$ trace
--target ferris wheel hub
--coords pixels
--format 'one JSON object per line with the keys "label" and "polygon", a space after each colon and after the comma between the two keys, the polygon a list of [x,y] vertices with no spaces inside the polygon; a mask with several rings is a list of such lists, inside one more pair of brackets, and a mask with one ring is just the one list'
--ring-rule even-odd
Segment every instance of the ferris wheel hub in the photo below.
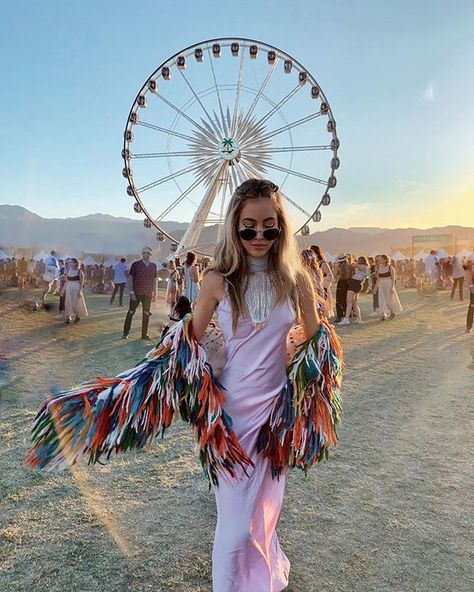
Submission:
{"label": "ferris wheel hub", "polygon": [[218,149],[218,154],[222,160],[233,162],[232,161],[238,162],[241,157],[240,147],[238,143],[234,138],[230,137],[225,137],[219,142]]}

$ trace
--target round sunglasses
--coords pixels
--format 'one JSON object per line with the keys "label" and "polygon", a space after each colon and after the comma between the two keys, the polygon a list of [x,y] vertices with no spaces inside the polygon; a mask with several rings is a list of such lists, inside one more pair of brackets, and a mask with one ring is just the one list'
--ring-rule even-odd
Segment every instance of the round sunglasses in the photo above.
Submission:
{"label": "round sunglasses", "polygon": [[[253,228],[243,228],[238,231],[240,238],[245,241],[249,241],[254,240],[257,236],[258,232]],[[281,232],[280,228],[273,227],[271,228],[267,228],[263,230],[263,239],[271,241],[276,240],[279,236]]]}

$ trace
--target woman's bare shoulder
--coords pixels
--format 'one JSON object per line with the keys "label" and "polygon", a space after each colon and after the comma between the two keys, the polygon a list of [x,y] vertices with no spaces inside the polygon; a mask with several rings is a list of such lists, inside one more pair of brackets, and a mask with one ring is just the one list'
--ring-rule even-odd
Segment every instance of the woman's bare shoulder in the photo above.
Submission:
{"label": "woman's bare shoulder", "polygon": [[223,298],[224,294],[224,290],[225,280],[223,275],[212,269],[209,269],[204,272],[203,282],[202,280],[201,292],[204,288],[208,294],[214,296],[217,301],[219,301]]}

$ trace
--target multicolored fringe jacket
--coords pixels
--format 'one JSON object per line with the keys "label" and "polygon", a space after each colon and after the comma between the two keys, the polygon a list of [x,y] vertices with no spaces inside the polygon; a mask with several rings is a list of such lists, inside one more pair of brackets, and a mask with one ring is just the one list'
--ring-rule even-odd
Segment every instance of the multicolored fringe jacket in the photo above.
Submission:
{"label": "multicolored fringe jacket", "polygon": [[[53,395],[43,402],[35,418],[32,433],[34,447],[29,451],[26,462],[31,468],[60,469],[73,464],[80,455],[88,455],[90,463],[95,463],[102,457],[109,458],[111,454],[142,447],[164,433],[176,415],[191,424],[200,452],[200,461],[210,480],[217,485],[219,476],[236,477],[238,466],[246,473],[253,463],[240,444],[232,428],[232,420],[224,411],[225,396],[202,345],[194,338],[191,314],[173,327],[163,340],[138,365],[114,378],[96,378],[68,391]],[[277,477],[287,467],[297,467],[307,471],[314,463],[327,457],[329,446],[337,444],[336,428],[342,416],[340,397],[342,353],[338,338],[330,325],[323,321],[315,337],[301,343],[301,329],[293,328],[287,343],[294,351],[287,369],[287,381],[266,424],[261,429],[258,440],[258,452],[271,460],[273,477]]]}

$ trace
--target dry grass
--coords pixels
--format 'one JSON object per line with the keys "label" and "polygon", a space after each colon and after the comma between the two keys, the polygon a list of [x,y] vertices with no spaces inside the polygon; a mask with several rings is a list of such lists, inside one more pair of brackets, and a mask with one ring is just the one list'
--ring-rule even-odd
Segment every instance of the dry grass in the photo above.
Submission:
{"label": "dry grass", "polygon": [[[340,431],[341,442],[328,463],[317,466],[306,480],[300,472],[291,475],[279,531],[282,544],[292,562],[289,592],[452,592],[473,591],[473,478],[474,337],[463,334],[466,304],[448,303],[446,294],[423,297],[411,291],[401,291],[406,311],[392,323],[371,322],[339,330],[345,346],[347,367],[344,386],[345,420]],[[52,319],[53,312],[31,312],[15,292],[5,290],[0,299],[0,385],[2,394],[0,412],[0,590],[47,592],[209,592],[211,588],[210,556],[215,518],[214,500],[199,469],[188,428],[177,423],[165,439],[149,449],[114,459],[106,466],[87,467],[83,462],[74,471],[58,474],[31,473],[21,465],[29,444],[29,431],[35,407],[51,387],[67,387],[95,374],[111,375],[135,363],[150,346],[138,340],[122,341],[120,337],[125,310],[109,306],[105,296],[88,296],[91,316],[78,326],[66,327]],[[157,336],[164,317],[162,300],[153,315],[152,329]],[[363,310],[368,313],[369,297],[363,297]],[[138,317],[132,335],[139,337]]]}

